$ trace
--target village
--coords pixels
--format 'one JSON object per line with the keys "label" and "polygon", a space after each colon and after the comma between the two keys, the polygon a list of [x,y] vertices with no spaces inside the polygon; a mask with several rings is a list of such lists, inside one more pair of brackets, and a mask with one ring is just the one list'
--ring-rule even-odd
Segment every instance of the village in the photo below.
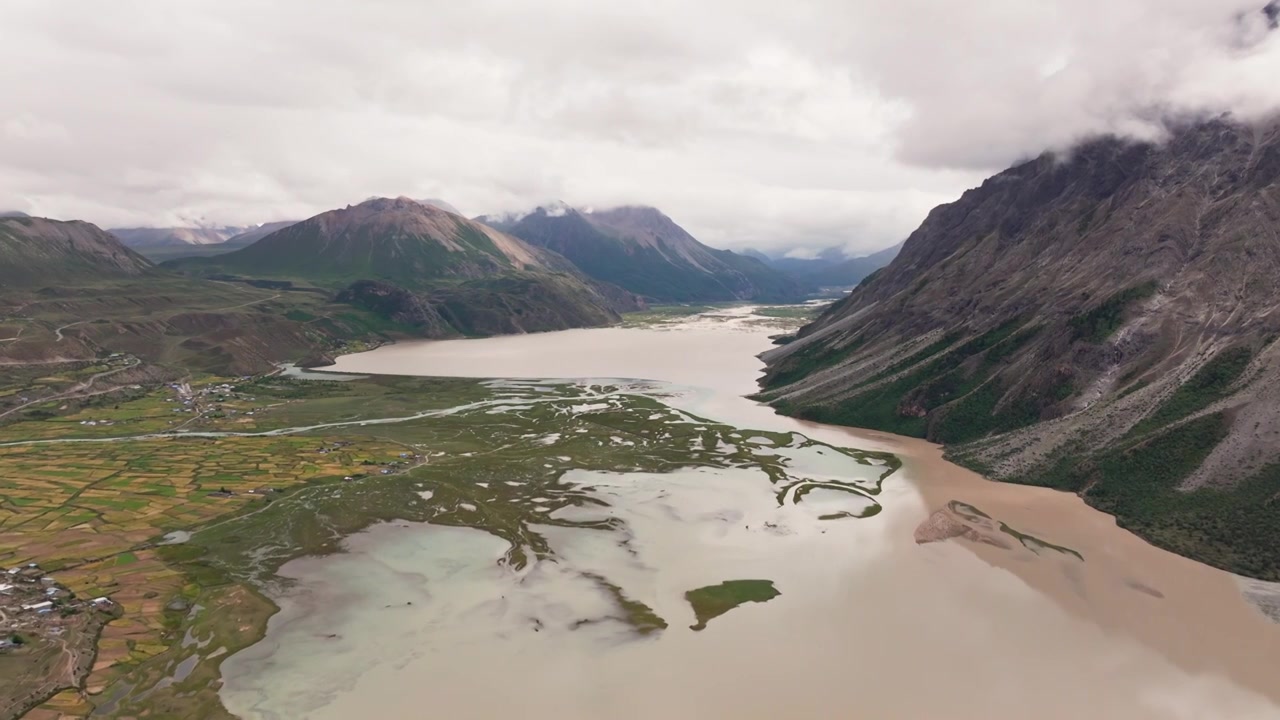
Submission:
{"label": "village", "polygon": [[75,684],[89,672],[96,656],[95,647],[102,628],[123,610],[109,597],[81,598],[49,575],[35,562],[0,572],[0,663],[3,692],[0,696],[0,717],[10,717],[62,689]]}
{"label": "village", "polygon": [[35,562],[23,566],[12,568],[0,575],[0,630],[4,631],[0,639],[0,652],[13,651],[29,644],[62,636],[69,625],[79,625],[78,620],[70,619],[82,613],[102,613],[106,620],[116,612],[116,606],[109,597],[80,598],[43,571]]}

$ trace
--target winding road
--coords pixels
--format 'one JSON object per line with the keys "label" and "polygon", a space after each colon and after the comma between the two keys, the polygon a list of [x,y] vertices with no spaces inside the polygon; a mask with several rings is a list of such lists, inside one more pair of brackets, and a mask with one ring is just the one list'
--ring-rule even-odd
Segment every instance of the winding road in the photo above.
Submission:
{"label": "winding road", "polygon": [[[139,365],[140,361],[134,358],[130,364],[95,374],[68,390],[49,396],[38,398],[0,413],[0,419],[30,406],[43,403],[75,396],[79,393],[90,388],[99,379],[110,376]],[[110,388],[108,389],[80,396],[85,397],[112,392],[118,388]]]}

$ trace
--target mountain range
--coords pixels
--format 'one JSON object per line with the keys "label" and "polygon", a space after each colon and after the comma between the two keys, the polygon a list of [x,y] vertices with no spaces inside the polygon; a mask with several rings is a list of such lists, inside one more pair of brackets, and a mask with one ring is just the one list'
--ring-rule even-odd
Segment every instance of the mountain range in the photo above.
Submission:
{"label": "mountain range", "polygon": [[129,228],[108,230],[125,244],[155,262],[186,257],[207,257],[221,254],[245,247],[275,231],[290,225],[297,221],[281,221],[246,227],[229,226],[217,228],[183,227],[155,228]]}
{"label": "mountain range", "polygon": [[412,324],[428,337],[537,331],[607,324],[620,320],[616,312],[637,309],[644,305],[628,293],[586,276],[561,256],[433,205],[403,197],[370,199],[359,204],[321,214],[268,234],[250,246],[211,258],[189,258],[167,262],[165,267],[202,276],[230,276],[299,281],[339,291],[340,299]]}
{"label": "mountain range", "polygon": [[136,248],[149,247],[221,244],[250,228],[226,226],[228,227],[180,227],[158,228],[145,227],[135,228],[112,228],[107,231],[117,237],[127,246]]}
{"label": "mountain range", "polygon": [[86,222],[9,216],[0,220],[0,325],[7,340],[0,345],[0,365],[92,361],[112,353],[131,353],[143,363],[114,377],[122,383],[150,381],[171,372],[166,366],[224,374],[247,374],[272,370],[277,362],[300,359],[349,340],[376,340],[399,328],[347,304],[333,303],[326,294],[273,292],[234,284],[180,276],[156,265],[123,244],[114,235]]}
{"label": "mountain range", "polygon": [[656,208],[633,206],[586,212],[561,204],[539,207],[524,215],[483,216],[476,219],[528,242],[563,255],[586,274],[621,287],[654,302],[696,302],[750,300],[778,302],[801,300],[806,294],[803,284],[753,257],[707,247]]}
{"label": "mountain range", "polygon": [[902,242],[865,256],[849,257],[840,248],[828,248],[813,258],[801,258],[782,256],[771,256],[761,252],[748,250],[743,253],[760,260],[768,265],[789,275],[816,291],[828,289],[847,289],[855,286],[868,276],[891,262],[901,249]]}
{"label": "mountain range", "polygon": [[1049,154],[1010,168],[930,213],[892,262],[802,330],[797,340],[768,354],[764,397],[785,412],[820,421],[875,428],[947,443],[950,457],[995,478],[1073,491],[1156,544],[1241,573],[1280,581],[1280,345],[1280,139],[1280,122],[1253,126],[1222,119],[1179,127],[1161,144],[1098,138],[1062,155]]}
{"label": "mountain range", "polygon": [[[791,301],[825,291],[848,288],[892,259],[896,248],[852,259],[834,248],[813,259],[774,257],[748,250],[740,253],[709,248],[655,208],[628,206],[598,211],[581,211],[562,203],[550,203],[531,212],[481,216],[474,221],[503,231],[564,256],[590,276],[623,287],[654,302],[697,302],[742,300]],[[117,228],[108,230],[126,245],[154,262],[222,255],[239,250],[298,221],[279,221],[254,226]],[[414,201],[459,216],[460,212],[448,202],[434,198]]]}

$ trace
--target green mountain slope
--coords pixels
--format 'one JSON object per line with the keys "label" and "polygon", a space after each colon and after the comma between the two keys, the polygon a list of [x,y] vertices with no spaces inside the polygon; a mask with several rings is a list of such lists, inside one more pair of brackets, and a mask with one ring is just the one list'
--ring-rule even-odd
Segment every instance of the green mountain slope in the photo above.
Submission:
{"label": "green mountain slope", "polygon": [[[384,313],[388,317],[423,318],[417,329],[428,336],[503,334],[602,325],[618,321],[617,312],[643,307],[636,297],[583,276],[573,265],[560,256],[440,208],[406,198],[375,198],[354,206],[324,213],[274,232],[243,249],[211,258],[188,258],[165,263],[166,267],[197,275],[266,278],[307,283],[340,291],[346,301]],[[430,306],[432,311],[422,315],[416,305]]]}
{"label": "green mountain slope", "polygon": [[675,302],[751,300],[782,302],[802,299],[805,294],[800,283],[755,258],[706,247],[657,209],[644,207],[626,207],[588,213],[564,207],[539,208],[521,219],[482,218],[526,241],[562,254],[589,276],[610,282],[654,301]]}
{"label": "green mountain slope", "polygon": [[[287,291],[181,276],[156,267],[104,231],[88,223],[55,221],[38,218],[0,218],[0,366],[15,368],[27,365],[52,371],[64,363],[94,363],[113,353],[124,353],[141,361],[134,370],[113,375],[112,383],[128,384],[149,376],[195,369],[227,375],[271,371],[275,363],[296,360],[329,350],[349,340],[382,340],[411,330],[346,304],[334,303],[328,292]],[[156,366],[177,366],[185,370],[165,370]],[[110,385],[105,378],[95,389]]]}
{"label": "green mountain slope", "polygon": [[168,263],[169,267],[207,272],[211,269],[252,276],[300,279],[336,287],[360,279],[378,279],[417,289],[445,280],[467,280],[510,271],[548,269],[543,257],[521,242],[454,214],[405,198],[377,198],[339,210],[329,211],[277,231],[240,250],[214,258],[195,258]]}
{"label": "green mountain slope", "polygon": [[767,396],[780,409],[803,417],[915,435],[950,444],[950,456],[993,477],[1075,491],[1154,543],[1239,572],[1280,581],[1280,376],[1280,206],[1280,123],[1251,126],[1216,120],[1177,129],[1163,145],[1104,138],[1084,144],[1065,157],[1045,156],[1009,169],[933,211],[908,239],[897,258],[801,332],[797,341],[768,354]]}

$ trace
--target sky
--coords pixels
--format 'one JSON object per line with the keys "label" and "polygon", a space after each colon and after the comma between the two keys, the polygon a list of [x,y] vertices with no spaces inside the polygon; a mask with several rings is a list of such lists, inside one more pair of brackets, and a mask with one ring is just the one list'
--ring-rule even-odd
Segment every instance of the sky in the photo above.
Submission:
{"label": "sky", "polygon": [[1244,120],[1263,118],[1280,108],[1280,32],[1268,32],[1261,0],[847,0],[479,0],[457,1],[205,0],[3,0],[0,20],[0,209],[93,222],[105,227],[248,224],[302,218],[375,195],[443,198],[469,215],[518,210],[558,199],[585,208],[639,203],[658,207],[709,245],[803,255],[834,245],[857,255],[900,242],[931,210],[1011,164],[1107,132],[1158,140],[1165,120],[1228,113]]}

